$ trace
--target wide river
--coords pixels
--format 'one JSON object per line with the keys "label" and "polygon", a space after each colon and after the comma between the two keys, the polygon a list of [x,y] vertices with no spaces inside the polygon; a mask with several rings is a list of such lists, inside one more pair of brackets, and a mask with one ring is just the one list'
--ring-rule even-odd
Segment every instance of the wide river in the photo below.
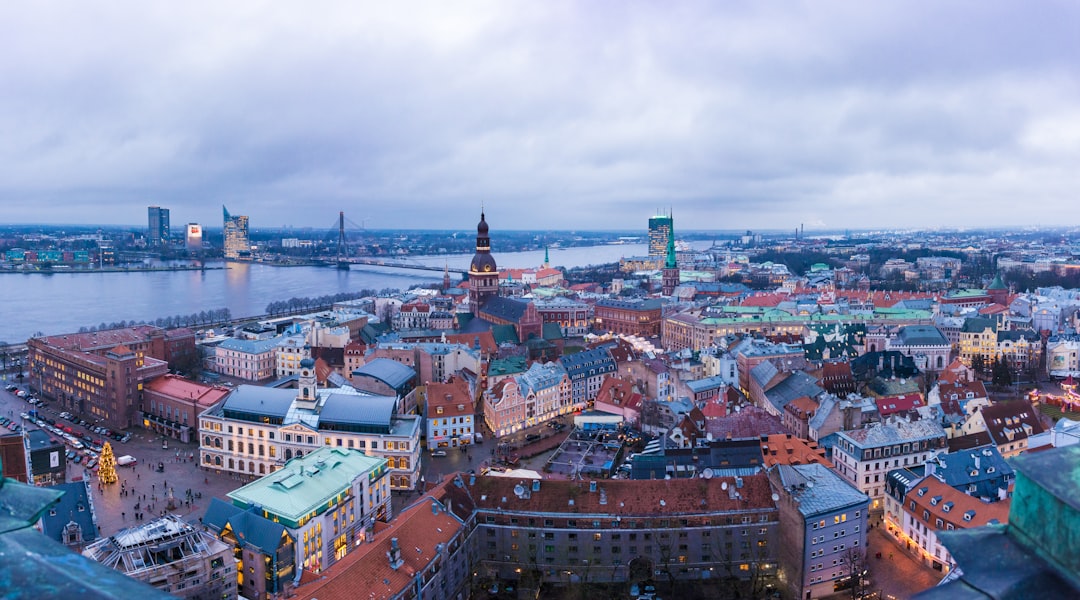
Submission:
{"label": "wide river", "polygon": [[[234,318],[264,314],[269,302],[297,297],[312,297],[368,289],[381,290],[385,288],[406,289],[416,284],[442,281],[442,272],[353,265],[348,271],[319,267],[278,267],[247,263],[209,263],[208,266],[228,268],[200,271],[171,271],[104,273],[0,274],[0,342],[21,343],[39,331],[49,335],[79,331],[80,327],[121,321],[140,320],[154,321],[158,317],[193,314],[205,310],[229,308]],[[647,255],[646,244],[624,244],[550,250],[552,266],[572,267],[617,262],[621,257]],[[544,251],[494,253],[498,266],[511,268],[537,267],[543,262]],[[409,261],[421,264],[466,269],[472,254],[408,257]],[[708,248],[712,242],[703,241],[690,244],[695,249]]]}

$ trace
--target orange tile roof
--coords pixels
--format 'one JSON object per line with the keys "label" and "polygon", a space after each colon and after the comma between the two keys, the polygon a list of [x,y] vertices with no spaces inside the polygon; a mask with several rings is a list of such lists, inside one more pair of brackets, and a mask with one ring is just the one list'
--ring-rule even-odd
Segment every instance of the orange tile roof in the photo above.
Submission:
{"label": "orange tile roof", "polygon": [[[452,378],[447,383],[433,382],[427,384],[427,403],[429,416],[451,417],[474,414],[474,403],[470,393],[468,383],[462,378]],[[436,408],[442,408],[442,412],[438,412]],[[463,406],[459,410],[458,406]]]}
{"label": "orange tile roof", "polygon": [[[437,504],[438,512],[433,512],[433,499],[426,497],[397,515],[390,524],[384,527],[377,527],[374,541],[355,548],[340,561],[319,575],[315,575],[310,583],[302,584],[293,591],[299,600],[353,600],[360,597],[366,600],[379,600],[393,598],[414,584],[414,576],[424,570],[437,556],[436,545],[449,543],[464,524]],[[397,570],[391,567],[387,554],[391,550],[391,538],[397,538],[403,563]]]}
{"label": "orange tile roof", "polygon": [[[1002,524],[1007,523],[1011,499],[988,503],[955,489],[933,477],[926,477],[920,482],[914,485],[912,490],[906,495],[904,504],[906,512],[915,516],[916,520],[922,521],[927,528],[936,530],[945,529],[945,524],[951,523],[958,530],[986,525],[993,519]],[[923,521],[922,514],[923,509],[930,513],[930,519]],[[964,520],[964,515],[970,511],[974,512],[970,521]],[[944,525],[940,528],[936,527],[936,518],[942,519]],[[910,505],[913,500],[916,504],[916,510],[911,512]],[[937,504],[932,503],[933,498],[938,498]],[[944,508],[951,502],[948,512]]]}
{"label": "orange tile roof", "polygon": [[825,457],[825,450],[815,443],[787,434],[770,434],[761,444],[763,457],[766,468],[777,464],[796,465],[818,463],[831,469],[835,465]]}

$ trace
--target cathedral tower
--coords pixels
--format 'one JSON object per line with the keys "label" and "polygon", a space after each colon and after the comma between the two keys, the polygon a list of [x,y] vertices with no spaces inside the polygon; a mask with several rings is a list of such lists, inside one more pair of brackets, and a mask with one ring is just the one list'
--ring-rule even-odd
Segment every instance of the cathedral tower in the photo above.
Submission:
{"label": "cathedral tower", "polygon": [[471,262],[469,272],[469,292],[470,308],[473,315],[478,315],[482,306],[491,298],[498,295],[499,275],[495,261],[490,252],[490,239],[488,233],[489,229],[482,210],[480,222],[477,227],[476,252]]}

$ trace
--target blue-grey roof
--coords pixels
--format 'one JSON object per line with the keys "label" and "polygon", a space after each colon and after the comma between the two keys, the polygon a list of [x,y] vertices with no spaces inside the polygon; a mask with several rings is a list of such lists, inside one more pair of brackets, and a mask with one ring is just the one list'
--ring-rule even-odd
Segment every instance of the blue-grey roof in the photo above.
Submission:
{"label": "blue-grey roof", "polygon": [[803,465],[793,465],[781,464],[774,467],[778,472],[783,489],[793,497],[801,514],[808,518],[831,513],[859,505],[868,506],[869,497],[857,490],[837,474],[821,464],[814,463]]}
{"label": "blue-grey roof", "polygon": [[280,343],[281,339],[277,337],[265,340],[247,340],[234,338],[230,338],[220,343],[217,347],[251,354],[261,354],[274,351]]}
{"label": "blue-grey roof", "polygon": [[618,368],[607,347],[600,347],[572,354],[565,355],[560,358],[560,362],[572,380],[577,378],[589,376],[588,370],[593,369],[598,374],[605,372],[612,372]]}
{"label": "blue-grey roof", "polygon": [[79,524],[82,530],[83,542],[88,543],[98,538],[98,532],[92,513],[85,482],[79,481],[50,486],[51,490],[63,492],[58,502],[42,515],[41,521],[42,531],[46,536],[58,542],[63,543],[63,532],[67,524],[73,521]]}
{"label": "blue-grey roof", "polygon": [[493,316],[516,324],[524,314],[528,306],[528,301],[522,301],[511,298],[498,296],[489,299],[484,304],[481,311],[482,314],[489,314]]}
{"label": "blue-grey roof", "polygon": [[244,509],[215,497],[211,502],[202,520],[203,524],[218,534],[227,526],[231,528],[239,545],[243,547],[252,546],[265,554],[273,554],[279,547],[287,530],[284,525],[275,522],[256,513],[254,508]]}
{"label": "blue-grey roof", "polygon": [[826,421],[832,413],[839,398],[831,394],[822,394],[818,399],[819,405],[818,409],[811,417],[808,422],[808,426],[812,431],[817,431],[824,427]]}
{"label": "blue-grey roof", "polygon": [[687,387],[693,392],[696,393],[722,387],[727,383],[721,375],[712,377],[686,382]]}
{"label": "blue-grey roof", "polygon": [[910,325],[900,329],[897,338],[897,342],[904,346],[949,346],[950,343],[936,326],[930,325]]}
{"label": "blue-grey roof", "polygon": [[227,397],[221,406],[221,410],[225,412],[253,414],[284,419],[287,415],[296,397],[296,389],[277,389],[245,384],[237,386]]}
{"label": "blue-grey roof", "polygon": [[393,360],[385,358],[377,358],[354,370],[352,374],[358,376],[370,377],[383,382],[394,389],[399,389],[417,376],[412,368]]}
{"label": "blue-grey roof", "polygon": [[[1014,476],[1014,471],[993,444],[935,456],[926,462],[927,473],[932,475],[947,485],[976,497],[995,499],[999,497],[999,489],[1007,489]],[[974,493],[969,489],[972,485],[976,486]]]}
{"label": "blue-grey roof", "polygon": [[764,390],[769,382],[780,372],[772,361],[766,360],[751,368],[750,377]]}
{"label": "blue-grey roof", "polygon": [[765,394],[766,398],[778,411],[782,413],[787,404],[796,399],[805,396],[816,399],[825,390],[817,385],[817,380],[801,371],[794,371],[791,375],[768,390]]}
{"label": "blue-grey roof", "polygon": [[543,365],[538,362],[532,364],[528,371],[516,377],[521,388],[521,392],[523,396],[527,396],[530,392],[537,393],[545,389],[558,385],[566,373],[563,367],[553,362],[549,362]]}
{"label": "blue-grey roof", "polygon": [[397,398],[393,396],[363,395],[348,393],[329,393],[323,402],[319,416],[320,423],[331,423],[365,425],[383,427],[389,426],[397,404]]}

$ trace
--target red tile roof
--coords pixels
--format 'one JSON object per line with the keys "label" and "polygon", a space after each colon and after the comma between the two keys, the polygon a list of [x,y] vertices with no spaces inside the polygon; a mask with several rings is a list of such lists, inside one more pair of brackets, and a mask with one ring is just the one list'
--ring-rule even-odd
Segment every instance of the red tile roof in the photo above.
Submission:
{"label": "red tile roof", "polygon": [[[296,588],[294,597],[303,600],[352,600],[359,598],[366,600],[390,599],[415,584],[414,576],[424,570],[437,556],[436,548],[437,544],[447,544],[464,525],[440,507],[436,514],[432,509],[433,500],[426,498],[402,512],[389,524],[376,523],[375,540],[355,548],[339,562],[314,578],[311,582]],[[397,569],[392,569],[387,554],[391,550],[391,538],[397,538],[404,563]]]}
{"label": "red tile roof", "polygon": [[920,394],[902,394],[904,395],[885,396],[875,400],[880,417],[885,417],[899,413],[905,413],[919,407],[925,406],[925,402]]}
{"label": "red tile roof", "polygon": [[[986,525],[993,519],[1002,524],[1007,523],[1011,500],[1006,500],[988,503],[955,489],[933,477],[926,477],[920,482],[914,485],[913,489],[906,495],[904,505],[906,512],[914,515],[917,521],[921,521],[928,529],[942,530],[950,523],[958,530]],[[923,510],[929,511],[930,518],[923,521],[922,514]],[[936,527],[936,518],[941,518],[943,524],[941,528]],[[917,509],[911,512],[910,505],[914,501]],[[970,520],[964,520],[965,513],[971,513]]]}
{"label": "red tile roof", "polygon": [[146,389],[172,398],[187,400],[195,400],[199,406],[209,407],[228,395],[231,391],[227,388],[207,385],[185,379],[177,375],[169,374],[153,379],[146,384]]}
{"label": "red tile roof", "polygon": [[634,389],[632,382],[618,377],[608,377],[603,382],[594,402],[608,404],[626,409],[641,410],[642,395]]}
{"label": "red tile roof", "polygon": [[[734,478],[651,480],[605,480],[598,482],[598,492],[590,492],[587,482],[542,479],[539,491],[533,491],[533,480],[489,476],[477,477],[474,485],[468,487],[479,510],[522,511],[552,513],[565,513],[577,518],[590,514],[627,517],[672,514],[699,513],[704,510],[715,511],[774,507],[771,497],[772,492],[766,475],[762,473],[743,477],[743,487],[737,488]],[[528,497],[519,497],[515,492],[515,485],[528,492]],[[729,490],[739,490],[740,498],[733,498]]]}

